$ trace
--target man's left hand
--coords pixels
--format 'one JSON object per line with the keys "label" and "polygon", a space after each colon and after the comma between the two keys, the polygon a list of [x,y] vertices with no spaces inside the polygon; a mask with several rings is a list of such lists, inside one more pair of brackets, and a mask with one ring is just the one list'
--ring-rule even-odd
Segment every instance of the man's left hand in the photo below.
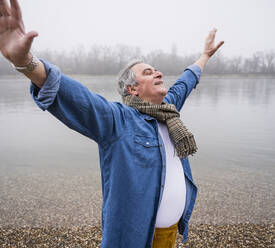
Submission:
{"label": "man's left hand", "polygon": [[200,57],[195,63],[197,65],[201,68],[202,72],[204,68],[209,59],[224,43],[224,41],[220,41],[215,47],[215,37],[217,29],[215,28],[209,32],[209,33],[206,39],[203,53]]}
{"label": "man's left hand", "polygon": [[220,41],[215,47],[215,37],[217,30],[216,28],[215,28],[211,30],[208,35],[205,42],[205,45],[203,53],[204,54],[210,57],[224,44],[224,41]]}

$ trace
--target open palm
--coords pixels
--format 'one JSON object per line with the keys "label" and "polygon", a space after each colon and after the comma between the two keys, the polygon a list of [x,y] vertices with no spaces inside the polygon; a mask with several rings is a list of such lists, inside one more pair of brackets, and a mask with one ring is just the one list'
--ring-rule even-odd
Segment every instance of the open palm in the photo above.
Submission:
{"label": "open palm", "polygon": [[26,34],[25,31],[21,13],[20,7],[17,0],[10,0],[10,6],[6,0],[0,0],[0,50],[4,57],[5,57],[11,62],[16,65],[23,65],[29,63],[26,61],[30,60],[30,55],[29,53],[33,39],[38,35],[37,32],[32,31]]}
{"label": "open palm", "polygon": [[216,28],[215,28],[211,30],[208,35],[205,42],[204,53],[208,55],[210,58],[224,43],[224,41],[220,41],[216,46],[215,43],[215,37],[217,30]]}

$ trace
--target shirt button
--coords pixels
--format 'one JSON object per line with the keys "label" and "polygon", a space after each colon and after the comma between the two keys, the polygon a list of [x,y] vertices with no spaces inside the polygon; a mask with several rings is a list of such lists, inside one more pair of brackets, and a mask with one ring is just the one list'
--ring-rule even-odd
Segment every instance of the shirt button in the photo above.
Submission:
{"label": "shirt button", "polygon": [[149,145],[151,143],[147,142],[146,141],[146,145]]}

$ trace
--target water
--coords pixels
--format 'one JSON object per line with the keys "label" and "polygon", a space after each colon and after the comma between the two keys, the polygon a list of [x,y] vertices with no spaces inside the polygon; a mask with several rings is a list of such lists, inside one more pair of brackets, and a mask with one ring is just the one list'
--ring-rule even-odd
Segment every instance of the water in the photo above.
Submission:
{"label": "water", "polygon": [[[197,88],[191,94],[187,100],[181,113],[183,121],[195,135],[200,149],[196,161],[199,166],[208,167],[226,167],[233,162],[238,166],[253,168],[261,170],[273,170],[275,163],[275,79],[229,78],[203,78]],[[97,149],[95,143],[65,127],[46,112],[41,111],[34,103],[29,94],[28,81],[23,78],[0,78],[0,148],[1,166],[28,166],[32,167],[43,166],[75,166],[78,160],[78,166],[97,167],[97,163],[91,163],[97,155]],[[84,83],[89,89],[102,95],[112,102],[121,100],[116,92],[115,77],[92,77],[76,76],[77,79]],[[167,77],[166,82],[173,82],[176,77]]]}
{"label": "water", "polygon": [[[232,222],[242,222],[246,221],[259,222],[274,222],[274,206],[275,146],[275,78],[264,78],[224,77],[204,77],[188,98],[181,113],[181,117],[187,126],[194,134],[200,150],[195,156],[190,158],[193,174],[201,192],[198,198],[198,205],[208,204],[206,198],[213,199],[213,193],[218,192],[218,201],[226,205],[221,205],[224,209],[223,216],[225,223],[231,217]],[[96,143],[67,128],[48,113],[40,110],[32,100],[29,94],[29,81],[22,77],[0,77],[0,199],[9,195],[7,180],[14,180],[16,176],[26,177],[33,173],[43,181],[43,175],[47,176],[58,171],[73,176],[78,173],[99,173],[99,164]],[[83,83],[91,90],[102,95],[112,102],[121,100],[116,91],[115,77],[109,76],[104,77],[74,76],[78,80]],[[202,219],[209,215],[209,209],[200,207],[195,210],[202,217],[196,222],[208,222],[214,218]],[[227,211],[235,208],[232,204],[236,204],[236,218],[232,218],[232,213],[227,217]],[[166,77],[168,87],[177,77]],[[100,180],[92,186],[100,191]],[[252,213],[245,208],[248,200]],[[212,209],[216,210],[220,208],[218,203]],[[220,222],[222,217],[218,216],[216,222]],[[242,203],[242,197],[246,198],[246,202]],[[228,201],[228,195],[234,196]],[[14,199],[20,196],[15,194]]]}

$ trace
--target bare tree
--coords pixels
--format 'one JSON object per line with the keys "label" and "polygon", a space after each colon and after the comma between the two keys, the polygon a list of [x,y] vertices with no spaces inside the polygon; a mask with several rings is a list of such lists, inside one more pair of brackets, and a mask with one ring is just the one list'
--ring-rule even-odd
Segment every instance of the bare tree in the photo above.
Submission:
{"label": "bare tree", "polygon": [[[98,75],[114,75],[130,60],[138,58],[143,60],[153,65],[159,70],[165,73],[165,74],[176,75],[182,72],[182,70],[192,63],[198,55],[197,54],[185,55],[178,55],[177,45],[172,45],[170,53],[165,52],[162,50],[155,50],[147,54],[143,54],[140,48],[120,44],[115,46],[111,46],[93,45],[87,50],[81,45],[70,51],[56,51],[47,49],[39,52],[35,52],[38,56],[47,60],[54,64],[58,65],[64,73],[72,73]],[[261,73],[270,74],[275,73],[275,51],[263,52],[258,51],[248,58],[242,58],[241,56],[229,58],[219,53],[211,60],[206,68],[205,73],[213,73],[217,74],[226,73]],[[8,62],[1,57],[0,58],[0,75],[15,75],[16,73]]]}

